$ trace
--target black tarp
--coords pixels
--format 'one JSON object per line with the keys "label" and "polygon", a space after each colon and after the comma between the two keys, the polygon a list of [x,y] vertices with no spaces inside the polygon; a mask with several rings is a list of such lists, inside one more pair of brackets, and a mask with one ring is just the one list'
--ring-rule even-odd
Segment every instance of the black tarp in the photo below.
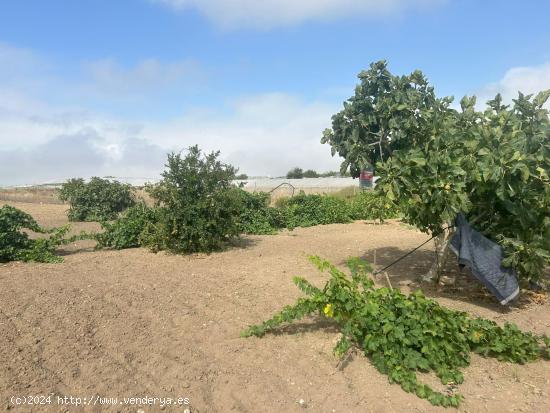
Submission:
{"label": "black tarp", "polygon": [[502,266],[503,253],[500,246],[472,228],[463,214],[459,214],[456,219],[456,230],[451,240],[450,247],[453,252],[457,255],[459,264],[468,267],[472,273],[499,301],[503,305],[507,305],[519,295],[519,287],[515,270],[514,269]]}

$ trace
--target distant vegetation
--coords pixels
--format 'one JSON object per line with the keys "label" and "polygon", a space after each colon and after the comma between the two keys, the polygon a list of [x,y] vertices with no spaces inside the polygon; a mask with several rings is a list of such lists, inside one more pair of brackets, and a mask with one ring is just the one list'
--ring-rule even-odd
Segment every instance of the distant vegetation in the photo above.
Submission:
{"label": "distant vegetation", "polygon": [[74,178],[69,180],[63,184],[59,192],[59,199],[69,203],[68,217],[70,221],[98,221],[111,220],[117,218],[118,214],[135,204],[135,199],[134,190],[131,185],[96,177],[94,177],[87,183],[81,178]]}
{"label": "distant vegetation", "polygon": [[288,179],[316,178],[323,177],[337,177],[344,176],[348,177],[352,175],[347,172],[343,174],[337,171],[330,171],[319,173],[314,170],[310,169],[304,171],[300,167],[296,167],[287,172],[286,177]]}
{"label": "distant vegetation", "polygon": [[302,179],[304,176],[303,170],[300,168],[296,167],[287,172],[286,178],[287,176],[287,179]]}
{"label": "distant vegetation", "polygon": [[[191,146],[185,156],[175,153],[169,154],[160,183],[146,185],[145,190],[153,203],[137,202],[132,186],[115,181],[94,177],[87,183],[81,178],[69,179],[59,190],[59,199],[69,202],[68,218],[72,221],[100,221],[103,231],[95,234],[80,234],[71,240],[91,238],[97,240],[97,248],[121,249],[145,246],[154,252],[163,250],[178,253],[211,252],[219,249],[241,234],[273,234],[281,230],[325,224],[344,223],[362,219],[382,219],[395,217],[398,211],[373,192],[332,196],[301,193],[294,197],[279,199],[275,206],[271,206],[270,194],[264,193],[250,193],[233,184],[236,168],[219,161],[219,151],[204,155],[197,146]],[[69,226],[47,230],[39,227],[30,215],[11,207],[4,207],[0,216],[0,260],[60,261],[53,253],[58,246],[69,241],[64,238]],[[24,229],[51,235],[47,238],[31,240]],[[295,168],[294,172],[301,176],[320,176],[314,171]]]}
{"label": "distant vegetation", "polygon": [[269,206],[269,195],[264,193],[247,193],[243,191],[243,196],[248,200],[240,219],[243,232],[254,234],[269,234],[274,233],[281,229],[292,229],[298,227],[306,227],[318,225],[338,223],[347,223],[357,220],[381,220],[398,217],[398,210],[374,192],[361,192],[356,195],[344,197],[330,195],[308,194],[301,193],[293,197],[279,199],[274,207]]}

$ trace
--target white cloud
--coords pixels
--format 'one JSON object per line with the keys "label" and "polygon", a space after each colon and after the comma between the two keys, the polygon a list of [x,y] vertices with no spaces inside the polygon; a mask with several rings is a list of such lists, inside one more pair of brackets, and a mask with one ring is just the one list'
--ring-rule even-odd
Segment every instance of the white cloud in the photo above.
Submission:
{"label": "white cloud", "polygon": [[45,64],[33,51],[22,48],[17,48],[5,43],[0,42],[0,73],[4,76],[10,75],[15,76],[22,72],[26,72],[31,68],[39,64]]}
{"label": "white cloud", "polygon": [[[157,177],[164,167],[166,152],[197,144],[206,151],[221,150],[222,158],[250,175],[282,175],[294,166],[321,171],[338,168],[341,159],[330,157],[330,147],[319,143],[323,128],[330,126],[331,116],[341,109],[341,102],[334,99],[308,100],[285,93],[266,93],[235,98],[220,108],[196,107],[166,121],[134,120],[100,113],[91,107],[78,107],[54,103],[43,96],[71,96],[67,101],[88,102],[89,88],[105,91],[104,102],[115,108],[122,107],[116,98],[136,94],[149,97],[152,103],[160,102],[156,90],[187,82],[190,71],[186,61],[162,63],[156,60],[143,61],[129,68],[109,60],[87,65],[90,82],[66,81],[62,78],[49,82],[51,74],[36,69],[37,58],[30,52],[0,45],[0,62],[9,62],[18,69],[3,77],[10,69],[0,66],[0,185],[43,182],[76,176],[111,175],[122,177]],[[499,91],[509,100],[520,90],[529,94],[550,87],[550,62],[543,65],[511,69],[497,82],[483,89],[480,95],[491,98]],[[39,94],[29,86],[33,81],[44,86]]]}
{"label": "white cloud", "polygon": [[131,121],[101,114],[85,108],[61,107],[13,89],[8,96],[6,85],[0,84],[0,185],[38,183],[78,176],[109,175],[129,177],[135,176],[156,178],[163,168],[166,152],[180,150],[196,143],[206,151],[220,150],[224,160],[240,168],[242,172],[257,175],[281,175],[294,166],[324,170],[337,168],[340,160],[331,157],[329,148],[319,143],[322,129],[330,125],[330,116],[339,109],[338,105],[305,100],[283,93],[273,93],[242,97],[217,110],[197,108],[167,121]]}
{"label": "white cloud", "polygon": [[[534,66],[517,67],[509,69],[501,79],[497,82],[489,85],[483,88],[476,93],[478,97],[478,105],[483,106],[487,100],[494,98],[497,93],[500,93],[506,103],[511,103],[513,99],[517,97],[519,92],[526,94],[535,94],[543,90],[550,89],[550,61],[542,64]],[[550,108],[550,102],[547,102],[546,107]]]}
{"label": "white cloud", "polygon": [[116,97],[146,93],[156,93],[168,89],[174,89],[193,85],[200,81],[204,80],[204,72],[196,61],[190,59],[172,62],[162,62],[156,59],[144,59],[132,67],[123,67],[112,59],[104,59],[85,64],[84,68],[91,81],[89,88],[94,91]]}
{"label": "white cloud", "polygon": [[[126,69],[110,59],[86,65],[85,81],[69,81],[46,74],[36,67],[36,58],[31,52],[5,47],[1,49],[4,61],[9,61],[27,75],[17,78],[0,78],[0,185],[19,183],[36,183],[78,176],[104,175],[157,177],[163,168],[166,152],[181,149],[197,144],[207,151],[220,150],[224,159],[247,173],[281,175],[294,166],[321,170],[338,168],[339,160],[331,157],[329,148],[319,143],[322,130],[329,125],[331,116],[340,106],[319,101],[307,101],[285,93],[270,93],[237,98],[218,109],[198,107],[166,121],[132,120],[100,113],[90,107],[77,107],[53,102],[45,97],[55,96],[57,102],[76,101],[83,105],[89,105],[92,90],[104,94],[102,101],[116,108],[122,106],[118,99],[136,94],[149,98],[151,102],[160,101],[156,91],[164,87],[170,89],[187,80],[189,66],[187,62],[161,63],[155,60],[148,60]],[[32,81],[43,85],[39,93],[28,86]]]}
{"label": "white cloud", "polygon": [[197,10],[218,25],[226,28],[251,27],[263,29],[268,29],[273,27],[293,25],[310,20],[330,21],[345,17],[351,17],[359,15],[374,15],[378,16],[398,13],[408,10],[442,3],[446,0],[259,0],[149,0],[155,3],[159,3],[177,10],[192,8]]}
{"label": "white cloud", "polygon": [[272,93],[242,98],[234,101],[227,110],[217,112],[207,111],[200,111],[183,116],[161,124],[146,124],[142,134],[144,138],[153,137],[155,143],[167,148],[181,149],[196,143],[207,150],[220,150],[224,159],[240,168],[243,172],[254,175],[282,175],[292,167],[312,168],[321,171],[338,168],[340,159],[330,157],[330,147],[320,144],[322,130],[330,125],[332,115],[339,109],[338,105],[329,104],[321,102],[308,102],[294,96],[282,93]]}
{"label": "white cloud", "polygon": [[44,143],[35,146],[29,149],[0,150],[0,185],[37,184],[52,182],[60,182],[72,177],[85,177],[114,175],[120,177],[156,177],[161,170],[166,155],[166,151],[155,145],[137,138],[129,138],[119,143],[113,143],[93,128],[85,128],[72,134],[60,135]]}

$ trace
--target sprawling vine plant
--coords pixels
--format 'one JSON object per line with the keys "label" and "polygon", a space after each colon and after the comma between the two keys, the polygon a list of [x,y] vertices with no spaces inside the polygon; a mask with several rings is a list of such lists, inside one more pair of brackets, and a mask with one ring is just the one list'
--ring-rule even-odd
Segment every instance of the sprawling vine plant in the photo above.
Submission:
{"label": "sprawling vine plant", "polygon": [[502,327],[487,319],[471,318],[468,314],[443,307],[433,300],[427,298],[419,291],[406,295],[396,289],[376,288],[369,274],[370,266],[361,259],[350,259],[347,264],[351,272],[351,278],[326,260],[313,256],[311,260],[320,271],[328,270],[331,277],[322,289],[316,287],[303,278],[295,277],[294,282],[307,296],[299,298],[295,304],[286,306],[270,319],[258,325],[251,326],[243,332],[243,336],[261,336],[281,325],[316,313],[334,320],[340,327],[342,335],[334,350],[341,357],[352,346],[358,346],[381,373],[388,375],[390,382],[399,383],[404,391],[411,392],[435,405],[458,407],[463,397],[459,394],[450,394],[439,392],[418,380],[416,372],[434,372],[444,384],[459,384],[464,381],[461,369],[469,365],[472,352],[506,361],[522,364],[543,357],[550,358],[550,343],[547,337],[520,331],[515,325],[507,323]]}
{"label": "sprawling vine plant", "polygon": [[[48,262],[48,263],[61,262],[62,258],[54,254],[57,247],[71,241],[65,237],[69,230],[69,226],[47,229],[42,227],[28,214],[21,210],[8,205],[5,205],[0,208],[0,262],[21,261]],[[33,239],[29,237],[28,230],[38,234],[45,234],[45,237]]]}

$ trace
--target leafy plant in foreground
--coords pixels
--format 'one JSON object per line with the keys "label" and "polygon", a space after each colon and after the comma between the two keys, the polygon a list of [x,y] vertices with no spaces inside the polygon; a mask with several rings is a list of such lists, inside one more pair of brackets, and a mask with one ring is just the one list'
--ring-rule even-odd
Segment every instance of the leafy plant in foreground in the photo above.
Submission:
{"label": "leafy plant in foreground", "polygon": [[[64,238],[69,229],[69,226],[47,229],[40,227],[36,221],[28,214],[16,208],[6,205],[0,208],[0,262],[19,261],[50,262],[49,263],[59,262],[63,260],[55,254],[55,248],[70,241]],[[31,239],[24,230],[29,230],[41,234],[49,234],[49,237],[45,238]]]}
{"label": "leafy plant in foreground", "polygon": [[289,305],[262,324],[251,326],[243,332],[243,336],[262,336],[282,324],[294,321],[315,313],[334,320],[340,327],[342,335],[334,350],[340,357],[353,345],[362,350],[380,372],[387,375],[391,383],[399,383],[404,391],[415,393],[418,397],[427,399],[431,404],[457,408],[463,398],[460,394],[444,394],[419,381],[416,372],[434,372],[444,384],[459,384],[463,382],[462,369],[470,364],[470,353],[474,352],[486,356],[496,357],[500,360],[523,364],[549,355],[549,340],[546,336],[538,337],[529,332],[522,332],[515,325],[507,323],[502,328],[490,320],[469,317],[467,313],[453,310],[441,306],[435,301],[427,298],[419,291],[406,295],[395,289],[375,288],[372,279],[368,275],[370,268],[366,262],[358,259],[350,259],[347,264],[351,272],[351,278],[327,261],[314,256],[309,259],[322,271],[328,270],[331,277],[321,290],[302,278],[295,277],[294,282],[306,296],[298,299],[294,305]]}

